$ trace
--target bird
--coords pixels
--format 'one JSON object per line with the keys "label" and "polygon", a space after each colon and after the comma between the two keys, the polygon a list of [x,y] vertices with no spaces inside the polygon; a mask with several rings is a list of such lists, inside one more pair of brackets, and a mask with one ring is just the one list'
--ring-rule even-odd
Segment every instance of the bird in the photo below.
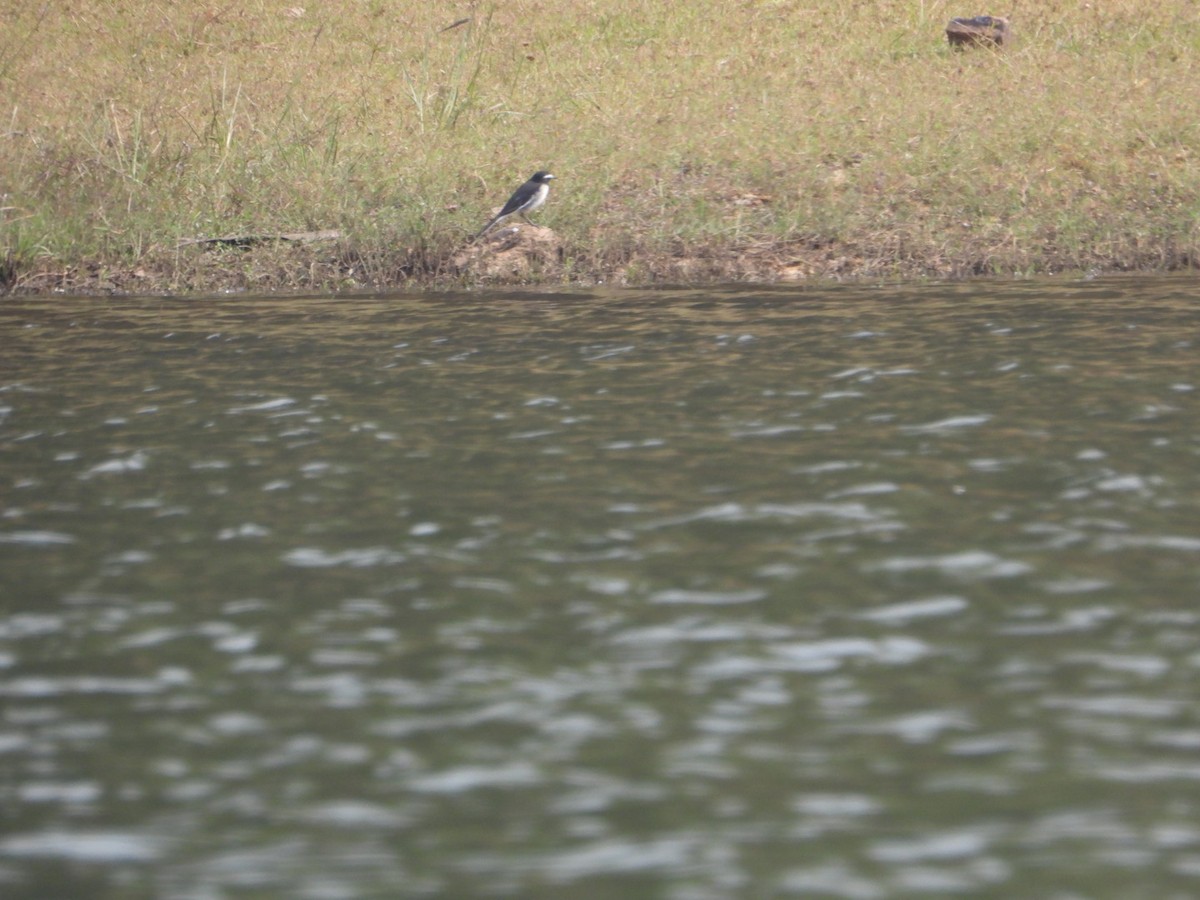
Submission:
{"label": "bird", "polygon": [[479,240],[501,221],[514,215],[520,215],[527,223],[532,224],[526,215],[542,206],[545,202],[549,192],[549,182],[556,177],[547,171],[538,170],[525,183],[518,187],[500,210],[474,238]]}

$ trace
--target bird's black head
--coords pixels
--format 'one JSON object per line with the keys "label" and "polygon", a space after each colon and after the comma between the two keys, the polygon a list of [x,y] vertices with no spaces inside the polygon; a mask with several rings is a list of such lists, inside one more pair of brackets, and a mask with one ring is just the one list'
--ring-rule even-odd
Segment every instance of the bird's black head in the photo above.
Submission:
{"label": "bird's black head", "polygon": [[544,184],[556,177],[547,171],[536,171],[529,180],[539,184]]}

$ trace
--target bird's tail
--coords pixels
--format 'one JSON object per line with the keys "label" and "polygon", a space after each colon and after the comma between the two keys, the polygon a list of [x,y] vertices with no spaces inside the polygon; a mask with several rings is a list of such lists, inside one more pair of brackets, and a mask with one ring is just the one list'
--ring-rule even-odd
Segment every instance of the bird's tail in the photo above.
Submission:
{"label": "bird's tail", "polygon": [[491,219],[483,229],[474,236],[473,241],[477,241],[487,234],[503,217],[500,214]]}

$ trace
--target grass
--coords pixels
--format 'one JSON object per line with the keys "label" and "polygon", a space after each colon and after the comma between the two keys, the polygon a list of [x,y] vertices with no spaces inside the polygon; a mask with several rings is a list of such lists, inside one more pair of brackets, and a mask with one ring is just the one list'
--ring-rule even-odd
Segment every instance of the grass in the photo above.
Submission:
{"label": "grass", "polygon": [[[362,0],[337,5],[124,3],[84,0],[69,4],[5,2],[0,54],[0,283],[12,289],[189,291],[225,288],[327,288],[472,281],[451,262],[467,238],[530,171],[547,167],[558,175],[549,205],[537,215],[563,240],[563,255],[531,276],[553,280],[643,281],[797,277],[945,276],[1182,268],[1200,260],[1200,92],[1200,11],[1191,0],[1165,0],[1150,14],[1141,0],[1049,0],[1013,14],[1017,43],[1002,51],[952,52],[941,33],[958,4],[888,0],[654,2],[650,0],[521,0],[407,4]],[[343,231],[341,242],[223,252],[178,245],[193,237],[331,229]]]}

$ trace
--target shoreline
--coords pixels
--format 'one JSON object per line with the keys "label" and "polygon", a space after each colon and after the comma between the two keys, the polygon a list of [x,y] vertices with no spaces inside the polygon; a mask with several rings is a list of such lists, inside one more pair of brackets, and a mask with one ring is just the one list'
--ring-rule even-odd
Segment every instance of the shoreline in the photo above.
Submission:
{"label": "shoreline", "polygon": [[744,247],[677,247],[668,251],[635,246],[619,258],[597,258],[571,251],[549,227],[529,226],[499,232],[502,240],[481,245],[447,243],[441,253],[397,251],[388,259],[340,236],[312,242],[281,240],[283,236],[195,239],[170,251],[150,252],[133,265],[86,259],[63,267],[0,272],[0,296],[194,296],[220,294],[254,294],[471,289],[701,286],[734,284],[795,285],[858,282],[873,279],[906,282],[1007,278],[1173,274],[1197,270],[1200,266],[1187,252],[1159,248],[1145,253],[1142,259],[1046,254],[1032,265],[979,257],[898,257],[855,244],[759,241]]}
{"label": "shoreline", "polygon": [[[1187,0],[1168,0],[1150,21],[1138,6],[1069,0],[1022,11],[1002,48],[956,49],[948,43],[943,3],[751,3],[730,18],[703,4],[561,2],[547,16],[543,0],[331,7],[237,6],[198,12],[188,5],[80,3],[18,7],[0,38],[0,68],[12,89],[0,134],[0,293],[162,294],[425,289],[528,285],[778,283],[1173,271],[1200,268],[1200,96],[1195,90],[1200,18]],[[512,247],[478,253],[469,240],[518,184],[540,169],[556,174],[550,197]]]}

